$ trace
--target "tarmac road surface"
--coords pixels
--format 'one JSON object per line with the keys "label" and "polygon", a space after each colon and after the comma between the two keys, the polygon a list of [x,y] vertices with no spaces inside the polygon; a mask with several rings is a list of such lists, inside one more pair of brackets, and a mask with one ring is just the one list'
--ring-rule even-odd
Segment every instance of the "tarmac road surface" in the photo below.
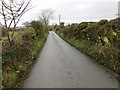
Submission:
{"label": "tarmac road surface", "polygon": [[98,63],[97,62],[86,55],[85,55],[78,50],[73,47],[60,38],[55,32],[51,31],[48,36],[47,40],[38,58],[38,59],[33,67],[33,68],[30,73],[28,78],[27,78],[23,84],[23,88],[118,88],[118,80],[114,78],[117,74],[111,71]]}

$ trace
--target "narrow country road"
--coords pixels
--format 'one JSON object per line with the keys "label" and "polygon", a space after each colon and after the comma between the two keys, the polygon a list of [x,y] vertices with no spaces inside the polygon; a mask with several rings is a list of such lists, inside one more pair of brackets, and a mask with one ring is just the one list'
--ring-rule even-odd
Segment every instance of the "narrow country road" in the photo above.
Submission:
{"label": "narrow country road", "polygon": [[48,36],[47,40],[36,63],[33,68],[29,76],[25,81],[23,85],[23,88],[118,88],[118,82],[116,78],[115,80],[115,76],[116,74],[111,71],[107,69],[103,66],[99,64],[86,55],[83,54],[78,50],[74,48],[67,43],[58,36],[55,32],[51,31]]}

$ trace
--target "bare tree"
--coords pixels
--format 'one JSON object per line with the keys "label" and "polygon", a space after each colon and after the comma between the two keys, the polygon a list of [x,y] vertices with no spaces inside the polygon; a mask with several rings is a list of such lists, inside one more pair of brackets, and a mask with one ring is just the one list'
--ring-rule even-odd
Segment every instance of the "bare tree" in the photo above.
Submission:
{"label": "bare tree", "polygon": [[[17,25],[19,22],[21,18],[25,13],[26,12],[32,8],[30,2],[32,1],[30,0],[27,2],[24,1],[24,0],[20,2],[17,1],[19,0],[0,0],[1,4],[0,2],[0,8],[1,6],[0,11],[0,15],[2,15],[4,24],[3,24],[5,29],[7,30],[7,35],[10,46],[12,46],[12,39],[14,35]],[[12,26],[13,26],[13,30],[11,31],[13,31],[11,37],[9,32]]]}
{"label": "bare tree", "polygon": [[39,17],[42,22],[43,22],[46,27],[46,29],[48,29],[48,25],[51,19],[53,19],[53,17],[54,11],[50,9],[43,9],[42,11],[41,9],[40,17]]}

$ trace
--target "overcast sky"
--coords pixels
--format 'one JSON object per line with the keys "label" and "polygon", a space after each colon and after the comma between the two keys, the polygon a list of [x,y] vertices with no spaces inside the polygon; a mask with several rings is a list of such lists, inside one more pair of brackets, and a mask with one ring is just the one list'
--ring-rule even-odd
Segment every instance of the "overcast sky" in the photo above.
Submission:
{"label": "overcast sky", "polygon": [[116,17],[115,15],[118,13],[118,1],[120,1],[120,0],[32,0],[32,6],[35,7],[24,15],[21,22],[29,21],[31,20],[35,20],[33,19],[37,20],[40,12],[42,10],[40,9],[45,9],[50,8],[55,11],[54,16],[55,17],[54,20],[51,21],[51,24],[56,23],[58,23],[58,17],[60,13],[61,17],[61,21],[65,22],[66,24],[73,23],[78,23],[84,21],[97,21],[101,19],[112,19]]}

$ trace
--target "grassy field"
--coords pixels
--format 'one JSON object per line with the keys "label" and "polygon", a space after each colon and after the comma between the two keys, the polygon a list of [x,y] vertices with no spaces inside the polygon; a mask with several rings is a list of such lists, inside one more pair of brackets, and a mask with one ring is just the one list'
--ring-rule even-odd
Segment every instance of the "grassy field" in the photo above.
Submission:
{"label": "grassy field", "polygon": [[[25,30],[21,31],[15,31],[13,38],[11,38],[11,36],[13,32],[11,31],[9,32],[10,36],[11,39],[15,41],[14,42],[15,44],[22,43],[23,42],[22,37],[27,31],[28,30]],[[2,52],[6,51],[10,46],[9,47],[8,38],[9,37],[5,36],[3,37],[2,38]]]}
{"label": "grassy field", "polygon": [[[27,32],[25,31],[15,31],[13,38],[15,40],[20,40],[22,35]],[[2,41],[6,41],[8,39],[7,36],[3,36],[5,37],[2,37]],[[9,33],[11,39],[11,36],[13,32],[11,31]]]}

